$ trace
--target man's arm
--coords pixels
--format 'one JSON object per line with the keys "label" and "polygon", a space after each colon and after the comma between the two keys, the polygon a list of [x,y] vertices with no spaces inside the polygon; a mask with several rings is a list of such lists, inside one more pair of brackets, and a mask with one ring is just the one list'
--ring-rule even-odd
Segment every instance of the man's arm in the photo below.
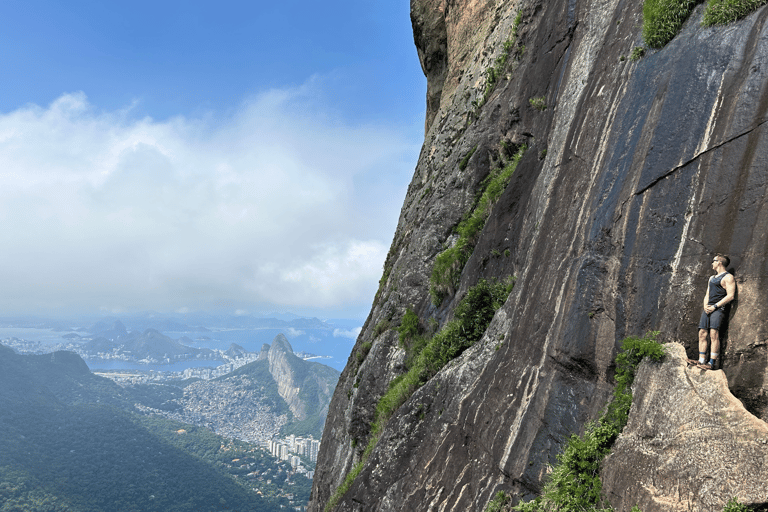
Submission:
{"label": "man's arm", "polygon": [[[708,307],[709,293],[709,287],[708,285],[704,295],[703,302],[703,309],[706,311]],[[709,311],[706,312],[709,313]]]}
{"label": "man's arm", "polygon": [[722,307],[730,302],[734,299],[736,287],[734,278],[731,274],[727,274],[723,279],[725,289],[727,294],[726,297],[720,300],[717,305],[718,307]]}

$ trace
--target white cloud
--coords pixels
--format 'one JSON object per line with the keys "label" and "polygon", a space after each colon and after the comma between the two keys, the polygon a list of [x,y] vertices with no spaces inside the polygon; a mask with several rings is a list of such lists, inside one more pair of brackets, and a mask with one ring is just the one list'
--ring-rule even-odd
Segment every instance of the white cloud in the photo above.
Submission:
{"label": "white cloud", "polygon": [[266,303],[300,307],[332,308],[371,301],[419,147],[394,128],[350,124],[322,107],[320,84],[313,81],[299,88],[271,91],[253,98],[227,117],[175,118],[164,121],[131,118],[131,107],[115,112],[101,112],[81,93],[65,94],[45,108],[30,105],[0,116],[0,273],[5,289],[0,305],[8,311],[64,308],[147,309],[205,308],[224,302],[245,308]]}
{"label": "white cloud", "polygon": [[333,337],[342,337],[354,339],[356,340],[360,333],[363,327],[358,327],[351,330],[335,329],[333,333]]}
{"label": "white cloud", "polygon": [[305,331],[299,330],[292,327],[290,327],[285,330],[286,335],[290,338],[296,338],[305,334],[306,334]]}
{"label": "white cloud", "polygon": [[340,243],[326,243],[312,248],[308,257],[287,264],[278,268],[263,268],[257,283],[272,282],[285,294],[274,298],[281,303],[306,303],[313,300],[322,303],[340,303],[351,301],[372,300],[370,283],[376,283],[380,277],[387,248],[382,242],[375,240],[364,241],[356,240],[347,240]]}

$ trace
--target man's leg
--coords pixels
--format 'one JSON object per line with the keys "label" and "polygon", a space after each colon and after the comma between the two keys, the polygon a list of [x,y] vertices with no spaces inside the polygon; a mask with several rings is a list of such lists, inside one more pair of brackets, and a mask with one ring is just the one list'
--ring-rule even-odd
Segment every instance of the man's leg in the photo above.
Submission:
{"label": "man's leg", "polygon": [[716,329],[710,329],[711,344],[710,359],[710,363],[713,369],[715,369],[716,360],[718,359],[720,348],[719,331]]}
{"label": "man's leg", "polygon": [[[699,329],[699,357],[698,362],[703,365],[706,361],[707,345],[707,329]],[[716,330],[712,330],[712,332],[717,332]],[[713,349],[714,351],[714,344]]]}

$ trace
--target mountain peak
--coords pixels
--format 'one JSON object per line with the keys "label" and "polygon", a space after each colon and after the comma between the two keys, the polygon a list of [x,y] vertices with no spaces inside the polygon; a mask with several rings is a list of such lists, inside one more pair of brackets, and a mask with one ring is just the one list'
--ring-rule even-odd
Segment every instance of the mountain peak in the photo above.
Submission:
{"label": "mountain peak", "polygon": [[229,347],[225,352],[228,356],[233,357],[240,357],[244,355],[247,351],[241,346],[235,343],[231,343]]}
{"label": "mountain peak", "polygon": [[97,337],[102,337],[113,341],[128,336],[128,332],[123,323],[119,320],[114,320],[113,322],[103,321],[98,322],[92,326],[89,330],[92,333]]}
{"label": "mountain peak", "polygon": [[38,356],[41,359],[48,359],[52,365],[53,364],[65,367],[77,373],[91,374],[90,370],[86,363],[79,355],[74,352],[68,351],[56,351],[49,354]]}
{"label": "mountain peak", "polygon": [[281,333],[274,337],[271,347],[270,352],[274,352],[275,350],[292,354],[294,353],[291,345],[287,338]]}
{"label": "mountain peak", "polygon": [[112,331],[119,333],[123,335],[127,335],[128,333],[126,328],[123,323],[119,320],[116,320],[112,327]]}

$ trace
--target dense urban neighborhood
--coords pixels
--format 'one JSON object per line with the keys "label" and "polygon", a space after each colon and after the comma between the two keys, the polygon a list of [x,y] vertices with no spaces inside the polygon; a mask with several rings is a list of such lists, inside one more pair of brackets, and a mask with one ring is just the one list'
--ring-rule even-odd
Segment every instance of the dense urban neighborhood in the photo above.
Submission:
{"label": "dense urban neighborhood", "polygon": [[271,403],[265,402],[263,395],[253,382],[246,378],[241,378],[237,383],[229,380],[213,381],[196,381],[183,388],[183,395],[174,402],[179,406],[170,411],[137,404],[137,408],[143,412],[161,415],[182,422],[206,427],[216,433],[225,437],[256,443],[263,443],[276,437],[279,433],[281,427],[287,423],[287,414],[276,414]]}

